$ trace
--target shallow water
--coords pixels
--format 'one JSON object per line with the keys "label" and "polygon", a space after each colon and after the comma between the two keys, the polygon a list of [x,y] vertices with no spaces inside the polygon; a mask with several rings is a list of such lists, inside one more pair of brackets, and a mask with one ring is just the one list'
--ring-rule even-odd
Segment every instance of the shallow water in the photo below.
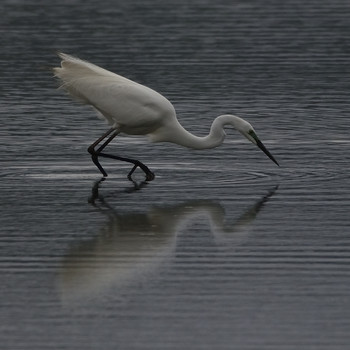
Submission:
{"label": "shallow water", "polygon": [[[81,1],[52,3],[8,0],[0,3],[3,52],[0,58],[1,86],[0,117],[1,169],[0,293],[1,301],[0,338],[3,350],[35,349],[347,349],[350,341],[350,302],[349,175],[349,67],[348,22],[350,7],[346,1],[290,1],[242,2],[176,1],[171,3],[158,1],[130,1],[126,3]],[[142,174],[137,172],[132,183],[125,178],[131,166],[108,160],[102,162],[110,176],[103,181],[85,149],[107,129],[90,109],[73,102],[60,91],[47,68],[60,63],[54,53],[56,49],[79,56],[154,88],[173,101],[183,126],[197,135],[207,134],[214,116],[225,113],[234,113],[250,121],[266,146],[281,164],[279,169],[262,152],[229,129],[224,146],[206,151],[194,151],[168,144],[149,144],[142,138],[122,137],[110,146],[109,152],[139,158],[157,174],[154,182],[144,183]]]}

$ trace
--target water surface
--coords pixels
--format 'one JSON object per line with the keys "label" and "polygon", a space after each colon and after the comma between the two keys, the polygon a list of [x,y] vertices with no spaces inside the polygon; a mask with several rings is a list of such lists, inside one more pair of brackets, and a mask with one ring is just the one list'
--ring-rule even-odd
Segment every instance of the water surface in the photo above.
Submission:
{"label": "water surface", "polygon": [[[114,2],[64,1],[54,4],[44,2],[4,0],[0,6],[3,18],[0,24],[3,51],[0,60],[2,98],[0,102],[1,181],[0,284],[1,307],[0,338],[3,350],[37,349],[347,349],[350,341],[349,264],[350,260],[349,219],[349,87],[348,46],[350,8],[346,1],[219,1],[142,1]],[[279,168],[233,130],[228,130],[224,146],[206,151],[194,151],[168,144],[149,144],[142,138],[122,137],[111,145],[109,152],[142,159],[156,174],[156,180],[145,184],[141,172],[135,173],[135,184],[126,179],[130,165],[107,160],[102,161],[110,177],[103,181],[85,149],[107,129],[90,109],[72,101],[59,90],[48,68],[59,63],[54,50],[75,54],[156,89],[172,101],[184,126],[196,135],[206,135],[214,116],[226,113],[234,113],[250,121],[266,146],[281,164]]]}

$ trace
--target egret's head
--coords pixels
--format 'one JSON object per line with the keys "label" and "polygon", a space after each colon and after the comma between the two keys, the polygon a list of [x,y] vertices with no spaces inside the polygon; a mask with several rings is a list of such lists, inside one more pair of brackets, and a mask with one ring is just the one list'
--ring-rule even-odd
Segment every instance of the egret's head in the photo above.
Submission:
{"label": "egret's head", "polygon": [[258,146],[273,162],[279,166],[278,162],[275,159],[262,143],[256,134],[254,129],[251,124],[246,121],[242,119],[241,119],[236,127],[237,130],[241,132],[243,136],[244,136],[250,141],[254,144]]}

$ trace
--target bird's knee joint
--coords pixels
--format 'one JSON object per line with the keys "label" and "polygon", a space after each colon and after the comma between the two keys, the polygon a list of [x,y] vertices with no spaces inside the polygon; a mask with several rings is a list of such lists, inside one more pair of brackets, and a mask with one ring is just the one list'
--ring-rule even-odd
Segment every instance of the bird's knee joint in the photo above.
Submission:
{"label": "bird's knee joint", "polygon": [[90,146],[89,146],[87,150],[89,154],[93,155],[91,156],[97,155],[97,151],[96,153],[94,146],[92,145]]}

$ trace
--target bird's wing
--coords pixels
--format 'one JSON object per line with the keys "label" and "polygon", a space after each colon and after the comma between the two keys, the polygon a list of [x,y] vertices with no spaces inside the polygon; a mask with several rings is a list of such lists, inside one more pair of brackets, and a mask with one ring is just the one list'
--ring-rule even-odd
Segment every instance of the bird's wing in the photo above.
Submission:
{"label": "bird's wing", "polygon": [[152,128],[159,127],[162,119],[165,115],[174,115],[174,109],[170,102],[164,97],[155,91],[149,88],[114,73],[108,71],[93,64],[65,54],[60,54],[62,61],[62,66],[54,69],[55,75],[63,81],[61,87],[68,91],[75,98],[84,103],[92,106],[112,125],[117,126],[126,132],[132,134],[146,134],[152,131]]}
{"label": "bird's wing", "polygon": [[113,78],[113,79],[121,82],[134,83],[134,82],[130,80],[98,66],[91,63],[72,56],[64,53],[58,53],[59,57],[62,59],[61,63],[61,67],[56,67],[53,69],[55,76],[62,80],[63,84],[68,83],[77,79],[91,75],[95,75]]}

